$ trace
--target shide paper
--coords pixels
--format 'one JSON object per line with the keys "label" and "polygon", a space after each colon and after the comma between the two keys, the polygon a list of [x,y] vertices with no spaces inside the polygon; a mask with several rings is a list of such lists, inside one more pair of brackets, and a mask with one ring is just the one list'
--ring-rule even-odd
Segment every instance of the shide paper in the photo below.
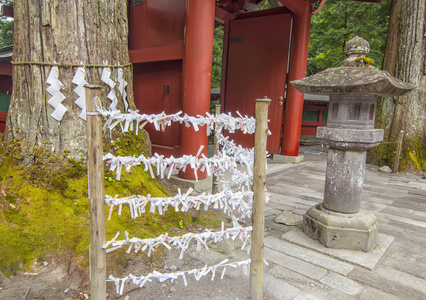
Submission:
{"label": "shide paper", "polygon": [[85,81],[85,68],[83,67],[78,67],[76,72],[71,82],[77,85],[74,91],[78,96],[78,97],[75,102],[75,103],[81,110],[81,114],[80,112],[79,116],[81,119],[86,120],[86,112],[85,93],[85,89],[84,85],[88,82]]}
{"label": "shide paper", "polygon": [[64,88],[64,85],[60,82],[58,78],[59,74],[59,70],[57,66],[52,66],[50,72],[46,81],[50,86],[46,89],[52,97],[47,101],[54,109],[51,115],[54,118],[60,122],[67,109],[61,102],[66,98],[59,90]]}
{"label": "shide paper", "polygon": [[127,112],[128,108],[128,104],[126,100],[127,96],[127,94],[125,90],[125,88],[127,85],[127,81],[124,80],[123,75],[123,70],[122,68],[118,68],[117,71],[117,81],[119,84],[118,89],[121,95],[122,95],[122,99],[124,104],[124,112]]}
{"label": "shide paper", "polygon": [[101,76],[101,81],[102,81],[108,85],[110,89],[110,91],[106,97],[112,101],[110,107],[109,107],[112,111],[116,110],[116,109],[118,102],[115,92],[114,88],[116,84],[116,82],[110,78],[111,74],[111,71],[109,67],[104,67]]}

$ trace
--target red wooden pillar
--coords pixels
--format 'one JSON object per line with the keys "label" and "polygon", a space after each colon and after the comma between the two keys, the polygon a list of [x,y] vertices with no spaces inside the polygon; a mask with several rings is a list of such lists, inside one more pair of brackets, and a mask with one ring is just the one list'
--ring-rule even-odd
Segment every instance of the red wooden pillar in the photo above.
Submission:
{"label": "red wooden pillar", "polygon": [[[215,6],[215,0],[187,0],[186,5],[186,15],[185,40],[183,66],[183,93],[182,108],[183,112],[191,116],[203,115],[210,110],[210,99],[213,43]],[[206,134],[206,128],[201,126],[199,131],[195,132],[193,127],[188,128],[182,125],[181,138],[181,155],[196,155],[201,145],[204,146],[203,153],[207,155],[208,138]],[[192,169],[188,167],[185,172],[180,172],[179,177],[187,179],[195,179],[195,175]],[[197,177],[200,179],[206,178],[207,173],[199,172]]]}
{"label": "red wooden pillar", "polygon": [[[306,76],[307,61],[308,55],[311,17],[311,11],[310,2],[304,0],[303,9],[294,14],[293,29],[293,41],[288,79],[289,82],[295,80],[303,78]],[[298,156],[301,127],[301,123],[303,110],[304,94],[299,92],[289,83],[287,91],[287,99],[284,122],[284,130],[281,154],[289,156]]]}

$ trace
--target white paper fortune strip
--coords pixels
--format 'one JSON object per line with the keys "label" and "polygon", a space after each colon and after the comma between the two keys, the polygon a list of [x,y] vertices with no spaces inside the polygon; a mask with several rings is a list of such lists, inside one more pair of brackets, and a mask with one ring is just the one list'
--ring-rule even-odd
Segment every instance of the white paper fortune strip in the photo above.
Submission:
{"label": "white paper fortune strip", "polygon": [[188,233],[183,235],[171,237],[166,233],[156,238],[141,239],[133,237],[134,238],[129,238],[127,230],[125,233],[126,240],[115,240],[119,235],[119,231],[113,239],[105,243],[105,245],[101,248],[106,249],[106,254],[120,248],[130,243],[130,245],[126,252],[130,253],[133,247],[134,254],[140,251],[146,251],[149,258],[151,254],[160,244],[169,250],[173,247],[181,251],[179,259],[183,259],[184,252],[188,249],[191,244],[191,241],[195,241],[197,245],[195,250],[200,251],[203,247],[207,250],[209,249],[207,245],[208,241],[211,240],[215,243],[221,242],[225,239],[230,239],[234,240],[238,238],[243,242],[241,249],[243,250],[250,241],[252,227],[243,227],[239,224],[235,224],[236,226],[232,228],[224,229],[224,226],[222,222],[222,231],[211,231],[207,229],[201,233]]}
{"label": "white paper fortune strip", "polygon": [[198,210],[203,206],[203,209],[207,211],[211,207],[222,210],[226,214],[231,216],[235,210],[239,213],[241,219],[251,216],[253,196],[253,191],[234,191],[226,185],[221,191],[215,194],[209,194],[205,193],[195,196],[191,196],[192,189],[189,189],[186,193],[182,193],[178,188],[178,194],[172,197],[160,198],[156,197],[152,197],[148,194],[147,196],[133,196],[122,198],[112,197],[106,194],[105,202],[110,208],[108,219],[109,221],[115,206],[118,207],[118,215],[121,215],[122,205],[128,205],[129,207],[131,218],[137,218],[146,212],[146,208],[150,207],[149,212],[154,214],[157,210],[160,216],[164,214],[170,206],[177,212],[179,211],[186,212],[191,208]]}
{"label": "white paper fortune strip", "polygon": [[130,172],[131,167],[144,164],[145,168],[145,172],[149,171],[153,179],[155,176],[152,168],[156,168],[156,174],[162,178],[164,178],[166,169],[168,168],[167,178],[170,178],[172,172],[174,169],[185,171],[187,166],[190,166],[194,171],[196,180],[198,180],[197,171],[206,172],[208,176],[212,176],[212,170],[214,171],[219,169],[223,170],[230,169],[237,169],[237,165],[238,163],[246,165],[248,174],[252,175],[254,156],[246,157],[244,152],[240,152],[231,156],[226,155],[225,150],[219,155],[215,155],[214,157],[208,158],[203,154],[200,155],[203,145],[196,156],[184,155],[178,159],[171,156],[167,158],[162,155],[155,153],[153,157],[148,158],[143,155],[138,157],[122,156],[113,156],[110,152],[102,157],[110,166],[110,171],[116,171],[117,176],[117,180],[120,180],[122,166],[125,167],[126,172]]}
{"label": "white paper fortune strip", "polygon": [[194,269],[187,271],[180,271],[173,273],[162,273],[154,271],[146,276],[135,276],[131,274],[123,278],[115,278],[114,276],[110,275],[107,281],[114,282],[116,286],[116,293],[122,295],[124,291],[124,286],[127,281],[130,280],[132,284],[137,285],[140,287],[143,287],[147,281],[152,282],[152,279],[156,279],[160,282],[163,282],[169,279],[172,283],[180,277],[182,277],[185,286],[189,285],[188,284],[185,275],[194,275],[195,280],[199,281],[201,277],[206,276],[210,273],[212,274],[211,280],[213,281],[215,278],[217,269],[222,268],[220,279],[223,279],[227,267],[236,268],[242,266],[243,268],[244,274],[248,275],[248,268],[251,262],[250,259],[244,261],[234,262],[229,263],[229,259],[225,259],[225,260],[216,265],[208,267],[206,266],[200,269]]}
{"label": "white paper fortune strip", "polygon": [[253,134],[255,130],[255,126],[256,120],[252,117],[243,117],[237,112],[241,116],[237,118],[232,117],[231,114],[222,114],[214,116],[206,112],[206,116],[199,115],[196,117],[185,115],[181,116],[182,112],[170,115],[168,115],[163,112],[159,114],[140,114],[136,111],[128,110],[128,113],[122,113],[118,110],[107,110],[102,107],[97,107],[98,111],[108,119],[103,129],[112,129],[119,124],[121,124],[122,132],[132,130],[134,122],[136,128],[140,127],[141,129],[148,122],[153,124],[156,130],[160,130],[164,131],[166,127],[171,125],[171,122],[177,122],[185,124],[186,128],[192,126],[196,132],[198,131],[200,126],[207,125],[207,135],[210,135],[215,123],[218,132],[225,129],[232,133],[239,129],[246,134]]}
{"label": "white paper fortune strip", "polygon": [[125,86],[126,87],[128,83],[124,80],[123,75],[123,70],[122,68],[118,68],[117,71],[117,81],[119,84],[118,89],[121,95],[122,95],[122,99],[124,104],[124,112],[127,112],[128,108],[128,104],[126,100],[127,96],[127,94],[125,90]]}
{"label": "white paper fortune strip", "polygon": [[106,98],[108,98],[112,101],[110,106],[110,110],[115,111],[118,101],[115,92],[114,88],[116,84],[110,77],[111,73],[111,71],[109,67],[104,67],[102,72],[101,79],[104,82],[110,87],[110,91]]}
{"label": "white paper fortune strip", "polygon": [[76,72],[71,82],[77,85],[74,91],[78,96],[78,97],[75,102],[75,103],[81,110],[81,114],[80,112],[79,116],[81,119],[86,120],[86,111],[85,94],[85,90],[84,86],[87,82],[85,80],[85,68],[83,67],[78,67]]}
{"label": "white paper fortune strip", "polygon": [[52,96],[48,101],[48,102],[54,109],[51,115],[54,118],[60,122],[67,109],[61,102],[66,98],[59,90],[64,88],[64,85],[60,82],[58,78],[59,74],[59,70],[57,66],[52,66],[46,82],[51,85],[46,89]]}

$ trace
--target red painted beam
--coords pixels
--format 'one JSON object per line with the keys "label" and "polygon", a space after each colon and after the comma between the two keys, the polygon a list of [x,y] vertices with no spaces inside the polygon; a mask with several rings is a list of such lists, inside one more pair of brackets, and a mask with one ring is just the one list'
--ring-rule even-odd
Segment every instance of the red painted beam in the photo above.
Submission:
{"label": "red painted beam", "polygon": [[7,75],[12,76],[12,65],[10,61],[1,61],[0,64],[0,75]]}
{"label": "red painted beam", "polygon": [[230,13],[224,9],[218,6],[215,6],[215,19],[221,21],[221,23],[225,23],[226,21],[230,19],[234,19],[236,18],[236,14]]}
{"label": "red painted beam", "polygon": [[[278,0],[280,3],[289,9],[295,14],[299,14],[303,13],[305,4],[307,3],[303,3],[309,1],[312,5],[312,10],[315,10],[313,14],[320,12],[326,0]],[[364,2],[377,3],[381,3],[384,1],[382,0],[340,0],[343,1],[353,1]],[[313,8],[316,7],[316,9]]]}
{"label": "red painted beam", "polygon": [[[202,115],[209,111],[210,105],[211,76],[212,68],[212,55],[214,28],[215,6],[215,0],[187,0],[186,15],[186,24],[184,54],[183,67],[183,91],[182,108],[183,112],[191,116]],[[181,155],[196,155],[201,145],[204,146],[203,154],[207,155],[207,149],[208,139],[205,126],[201,127],[197,133],[192,126],[188,128],[182,124],[181,139]],[[194,171],[188,167],[185,172],[180,172],[179,177],[187,179],[195,179]],[[199,171],[197,177],[201,179],[206,178],[207,173]]]}
{"label": "red painted beam", "polygon": [[134,50],[129,50],[130,63],[139,63],[159,61],[174,60],[183,59],[183,43],[179,42],[175,44],[156,47],[143,48]]}

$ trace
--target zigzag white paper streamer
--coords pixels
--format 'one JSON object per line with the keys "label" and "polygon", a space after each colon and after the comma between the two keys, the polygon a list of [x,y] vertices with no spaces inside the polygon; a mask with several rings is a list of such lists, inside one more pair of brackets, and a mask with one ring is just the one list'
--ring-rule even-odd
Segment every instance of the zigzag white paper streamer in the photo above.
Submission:
{"label": "zigzag white paper streamer", "polygon": [[51,70],[46,81],[50,86],[46,90],[50,93],[52,97],[47,101],[54,109],[51,115],[54,118],[60,122],[67,109],[61,102],[66,98],[59,90],[64,88],[64,85],[60,82],[58,78],[59,74],[59,70],[57,66],[52,66]]}
{"label": "zigzag white paper streamer", "polygon": [[111,89],[107,97],[112,101],[110,106],[110,110],[116,110],[116,108],[118,101],[115,92],[114,88],[116,84],[110,77],[111,73],[111,71],[109,67],[104,67],[103,70],[101,77],[101,80],[107,84],[110,88]]}
{"label": "zigzag white paper streamer", "polygon": [[77,86],[74,90],[74,92],[79,96],[76,100],[75,103],[81,110],[81,114],[80,112],[79,116],[81,119],[86,120],[86,113],[85,94],[85,90],[84,86],[87,82],[85,80],[85,68],[83,67],[78,67],[78,68],[72,80],[72,83],[76,84]]}
{"label": "zigzag white paper streamer", "polygon": [[118,68],[117,71],[117,81],[119,84],[118,89],[121,95],[122,95],[122,99],[124,104],[124,112],[127,112],[128,108],[128,104],[126,100],[127,96],[127,94],[125,90],[125,86],[126,87],[128,83],[124,80],[123,75],[123,70],[122,68]]}

